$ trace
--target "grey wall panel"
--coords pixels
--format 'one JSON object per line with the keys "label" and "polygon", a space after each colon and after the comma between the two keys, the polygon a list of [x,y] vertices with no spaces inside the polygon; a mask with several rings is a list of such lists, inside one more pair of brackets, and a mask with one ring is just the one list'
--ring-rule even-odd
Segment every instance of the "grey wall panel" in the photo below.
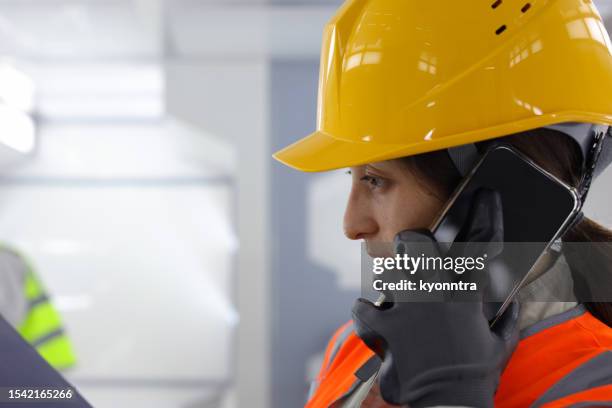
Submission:
{"label": "grey wall panel", "polygon": [[[272,167],[271,213],[272,225],[273,302],[272,387],[273,408],[297,407],[303,405],[307,387],[305,377],[307,360],[322,350],[330,336],[337,327],[350,319],[350,309],[353,301],[358,295],[357,291],[340,288],[337,273],[313,261],[307,254],[309,221],[307,215],[307,193],[309,185],[315,180],[313,175],[300,173],[276,163]],[[270,68],[272,148],[276,149],[284,146],[313,131],[315,127],[318,68],[318,61],[273,61]]]}

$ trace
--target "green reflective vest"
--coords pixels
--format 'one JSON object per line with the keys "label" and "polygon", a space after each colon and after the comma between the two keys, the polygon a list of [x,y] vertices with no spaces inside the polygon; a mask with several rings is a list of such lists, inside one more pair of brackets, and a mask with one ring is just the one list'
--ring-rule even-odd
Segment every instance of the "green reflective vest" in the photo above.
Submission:
{"label": "green reflective vest", "polygon": [[28,305],[28,311],[25,319],[17,330],[27,342],[31,344],[50,365],[57,369],[67,368],[75,364],[76,358],[71,342],[64,331],[59,313],[51,303],[42,286],[28,265],[28,271],[25,277],[25,294]]}

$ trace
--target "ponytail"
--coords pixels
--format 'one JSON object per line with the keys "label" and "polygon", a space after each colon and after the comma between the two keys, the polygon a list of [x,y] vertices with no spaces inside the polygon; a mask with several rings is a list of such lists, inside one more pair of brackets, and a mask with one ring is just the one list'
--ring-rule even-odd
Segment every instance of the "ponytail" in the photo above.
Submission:
{"label": "ponytail", "polygon": [[[576,296],[580,299],[583,292],[586,297],[590,295],[588,282],[581,282],[584,278],[602,286],[600,290],[607,294],[610,286],[607,282],[612,281],[612,232],[588,218],[584,219],[564,235],[563,242],[592,242],[598,244],[589,247],[588,252],[567,250],[564,254],[574,276]],[[612,302],[584,302],[585,307],[596,317],[612,328]]]}

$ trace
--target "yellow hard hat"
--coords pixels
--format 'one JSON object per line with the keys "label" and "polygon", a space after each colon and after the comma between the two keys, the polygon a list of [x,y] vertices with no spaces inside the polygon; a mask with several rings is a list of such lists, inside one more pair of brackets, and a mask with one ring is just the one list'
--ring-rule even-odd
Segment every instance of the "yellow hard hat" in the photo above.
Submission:
{"label": "yellow hard hat", "polygon": [[481,141],[554,124],[577,122],[612,125],[612,46],[599,14],[591,0],[488,0],[469,1],[447,0],[408,1],[400,0],[348,0],[325,29],[321,63],[317,128],[315,132],[273,155],[282,162],[301,171],[321,171],[402,157]]}

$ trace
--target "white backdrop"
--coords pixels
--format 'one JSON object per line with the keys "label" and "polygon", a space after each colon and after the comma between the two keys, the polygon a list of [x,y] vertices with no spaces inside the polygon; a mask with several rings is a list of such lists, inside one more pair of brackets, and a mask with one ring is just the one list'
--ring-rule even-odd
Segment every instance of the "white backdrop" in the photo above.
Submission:
{"label": "white backdrop", "polygon": [[[79,364],[67,375],[95,406],[165,406],[197,401],[216,391],[230,380],[232,336],[238,317],[232,303],[232,258],[238,246],[233,230],[232,212],[234,196],[231,177],[190,152],[195,149],[207,150],[202,140],[206,137],[168,119],[165,123],[103,126],[97,125],[49,125],[42,128],[37,157],[0,178],[0,239],[18,248],[31,260],[64,318],[67,331],[74,344]],[[129,384],[139,386],[123,397],[116,397]],[[208,145],[218,155],[225,150],[216,142]]]}

